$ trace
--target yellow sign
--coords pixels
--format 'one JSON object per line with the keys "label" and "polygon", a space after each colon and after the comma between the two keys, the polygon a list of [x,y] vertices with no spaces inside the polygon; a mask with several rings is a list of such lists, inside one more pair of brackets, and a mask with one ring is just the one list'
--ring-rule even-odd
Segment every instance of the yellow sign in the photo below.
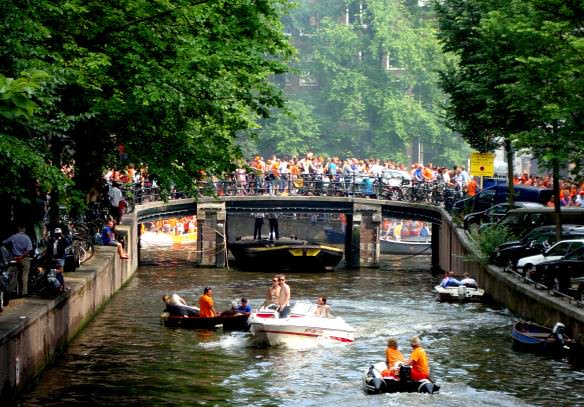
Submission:
{"label": "yellow sign", "polygon": [[495,153],[484,153],[472,152],[470,159],[470,176],[494,176],[494,167]]}

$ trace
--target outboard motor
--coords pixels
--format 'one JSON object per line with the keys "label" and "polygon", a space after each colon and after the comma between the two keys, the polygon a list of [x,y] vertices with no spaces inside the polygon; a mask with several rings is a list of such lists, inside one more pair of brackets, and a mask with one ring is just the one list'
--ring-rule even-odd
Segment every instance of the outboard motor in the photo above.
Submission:
{"label": "outboard motor", "polygon": [[411,381],[411,366],[407,365],[401,365],[399,369],[399,377],[401,382]]}
{"label": "outboard motor", "polygon": [[379,394],[383,392],[386,386],[385,382],[373,364],[365,374],[364,379],[363,377],[365,391],[369,394]]}
{"label": "outboard motor", "polygon": [[466,297],[466,287],[463,285],[459,285],[458,288],[458,297],[461,301],[462,300]]}
{"label": "outboard motor", "polygon": [[552,334],[553,334],[560,347],[563,348],[565,345],[564,335],[565,329],[566,328],[564,324],[560,322],[559,322],[557,323],[556,323],[552,330]]}

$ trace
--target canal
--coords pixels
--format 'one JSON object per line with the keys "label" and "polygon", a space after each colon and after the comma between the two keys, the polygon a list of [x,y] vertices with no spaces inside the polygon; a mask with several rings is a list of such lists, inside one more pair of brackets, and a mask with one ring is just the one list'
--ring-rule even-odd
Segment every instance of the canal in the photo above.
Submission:
{"label": "canal", "polygon": [[[65,354],[43,373],[35,387],[29,390],[20,401],[21,406],[84,406],[88,405],[161,406],[217,405],[222,406],[463,406],[584,405],[584,371],[573,368],[567,361],[516,352],[511,349],[510,331],[515,318],[503,308],[484,304],[444,304],[436,301],[431,289],[440,277],[431,275],[429,257],[383,257],[380,269],[344,270],[323,274],[292,274],[288,276],[293,299],[313,301],[320,295],[326,295],[334,313],[344,317],[357,331],[355,344],[346,345],[337,344],[302,350],[281,348],[256,348],[250,345],[248,333],[224,333],[164,328],[158,319],[162,310],[161,294],[176,292],[194,303],[205,286],[213,286],[217,310],[227,309],[232,301],[246,295],[256,307],[262,301],[271,276],[264,273],[192,268],[184,252],[156,249],[143,254],[146,261],[129,284],[112,299],[98,316],[73,340]],[[408,338],[419,334],[430,359],[432,376],[441,386],[440,395],[406,394],[367,396],[361,390],[362,371],[372,363],[383,360],[386,341],[390,337],[397,338],[403,353],[409,356]]]}

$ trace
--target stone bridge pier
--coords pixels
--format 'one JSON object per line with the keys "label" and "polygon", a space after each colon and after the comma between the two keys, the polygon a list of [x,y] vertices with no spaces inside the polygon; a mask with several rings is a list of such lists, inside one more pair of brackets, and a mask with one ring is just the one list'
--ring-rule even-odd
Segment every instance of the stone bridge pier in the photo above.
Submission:
{"label": "stone bridge pier", "polygon": [[380,241],[379,241],[382,216],[381,205],[354,204],[353,213],[347,216],[345,239],[345,257],[347,266],[352,268],[365,267],[379,267],[380,247]]}
{"label": "stone bridge pier", "polygon": [[216,267],[225,267],[227,255],[226,250],[226,209],[225,202],[219,203],[201,203],[197,205],[197,224],[198,228],[197,245],[197,262],[199,266]]}

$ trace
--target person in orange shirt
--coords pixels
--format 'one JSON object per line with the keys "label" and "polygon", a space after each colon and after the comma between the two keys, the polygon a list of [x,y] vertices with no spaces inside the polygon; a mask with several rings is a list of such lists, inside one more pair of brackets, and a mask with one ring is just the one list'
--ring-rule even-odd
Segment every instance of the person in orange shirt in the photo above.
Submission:
{"label": "person in orange shirt", "polygon": [[476,195],[478,189],[478,185],[476,181],[473,177],[471,177],[467,185],[467,193],[469,196],[473,196]]}
{"label": "person in orange shirt", "polygon": [[413,336],[410,341],[412,348],[412,352],[408,361],[411,366],[411,376],[412,380],[417,381],[424,379],[429,379],[429,365],[427,356],[425,350],[421,346],[421,339],[417,336]]}
{"label": "person in orange shirt", "polygon": [[387,369],[382,371],[381,374],[383,377],[394,376],[398,377],[399,370],[399,366],[404,363],[405,363],[405,359],[402,353],[398,349],[397,341],[393,338],[389,338],[387,343],[386,354],[386,359]]}
{"label": "person in orange shirt", "polygon": [[204,293],[199,299],[200,317],[213,317],[217,314],[214,308],[214,304],[212,296],[213,296],[213,292],[211,287],[207,287],[204,289]]}

